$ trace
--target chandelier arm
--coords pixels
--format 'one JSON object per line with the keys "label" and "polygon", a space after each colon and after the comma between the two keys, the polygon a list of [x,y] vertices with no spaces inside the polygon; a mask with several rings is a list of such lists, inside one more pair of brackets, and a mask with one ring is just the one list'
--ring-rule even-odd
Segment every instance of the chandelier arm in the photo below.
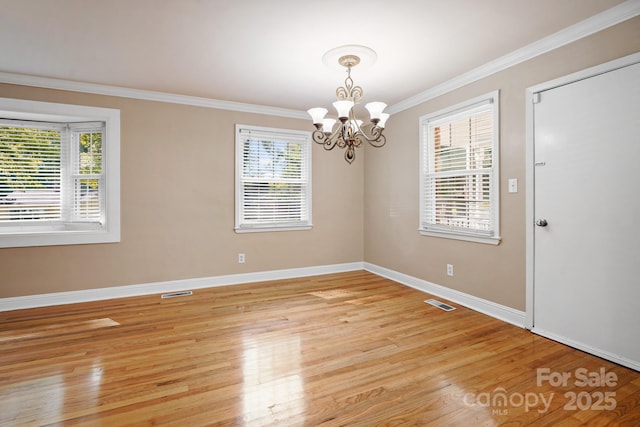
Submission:
{"label": "chandelier arm", "polygon": [[343,135],[343,129],[342,124],[338,129],[331,134],[327,134],[320,130],[313,131],[312,136],[313,141],[319,144],[323,145],[323,148],[328,151],[336,147],[343,149],[349,144]]}
{"label": "chandelier arm", "polygon": [[385,145],[386,143],[386,136],[382,134],[381,133],[378,137],[378,138],[372,140],[368,140],[369,144],[374,147],[379,148]]}
{"label": "chandelier arm", "polygon": [[322,131],[318,129],[318,130],[313,131],[312,136],[313,141],[317,143],[323,145],[324,150],[331,150],[335,147],[336,143],[336,141],[332,141],[332,139]]}
{"label": "chandelier arm", "polygon": [[335,138],[337,146],[342,149],[348,146],[349,137],[348,132],[348,128],[346,123],[341,123],[338,129],[334,133],[331,137]]}
{"label": "chandelier arm", "polygon": [[386,138],[383,134],[383,128],[380,128],[374,125],[369,136],[361,127],[359,130],[365,140],[375,147],[380,147],[384,146],[386,142]]}

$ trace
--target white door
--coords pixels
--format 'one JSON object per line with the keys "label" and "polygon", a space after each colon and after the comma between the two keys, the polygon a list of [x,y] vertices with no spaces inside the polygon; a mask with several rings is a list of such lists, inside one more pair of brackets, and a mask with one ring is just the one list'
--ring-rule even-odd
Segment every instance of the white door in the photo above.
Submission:
{"label": "white door", "polygon": [[636,63],[592,77],[541,92],[533,108],[534,117],[533,218],[536,223],[533,229],[533,331],[633,368],[640,369],[640,64]]}

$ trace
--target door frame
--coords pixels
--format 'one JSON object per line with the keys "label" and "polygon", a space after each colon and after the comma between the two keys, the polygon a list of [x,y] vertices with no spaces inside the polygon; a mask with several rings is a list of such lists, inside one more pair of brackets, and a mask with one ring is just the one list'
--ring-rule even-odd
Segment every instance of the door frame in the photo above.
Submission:
{"label": "door frame", "polygon": [[525,267],[526,283],[526,297],[525,328],[533,331],[535,326],[534,311],[534,299],[535,283],[534,270],[535,228],[534,219],[535,207],[534,203],[535,197],[535,158],[534,154],[535,144],[535,138],[534,129],[535,125],[534,106],[538,99],[540,92],[552,89],[622,68],[640,62],[640,52],[639,52],[574,73],[533,86],[526,89],[525,166],[525,226],[526,263]]}

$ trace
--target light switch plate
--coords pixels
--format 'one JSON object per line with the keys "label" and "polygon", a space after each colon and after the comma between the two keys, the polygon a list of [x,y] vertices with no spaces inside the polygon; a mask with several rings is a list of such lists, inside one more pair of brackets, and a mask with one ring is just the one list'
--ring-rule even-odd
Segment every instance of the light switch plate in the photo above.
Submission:
{"label": "light switch plate", "polygon": [[508,182],[508,191],[511,193],[517,193],[518,189],[518,180],[514,178],[515,179],[509,179]]}

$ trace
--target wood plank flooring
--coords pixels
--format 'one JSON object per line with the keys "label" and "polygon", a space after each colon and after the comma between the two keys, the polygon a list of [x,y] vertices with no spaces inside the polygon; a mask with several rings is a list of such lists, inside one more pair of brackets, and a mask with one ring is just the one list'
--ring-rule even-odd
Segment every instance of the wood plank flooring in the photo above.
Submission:
{"label": "wood plank flooring", "polygon": [[219,425],[336,426],[415,425],[451,426],[490,425],[524,426],[528,425],[640,426],[640,374],[441,299],[458,308],[448,313],[424,302],[428,295],[364,271],[199,290],[191,296],[162,300],[158,295],[0,313],[0,426],[99,426],[156,425],[183,426]]}

